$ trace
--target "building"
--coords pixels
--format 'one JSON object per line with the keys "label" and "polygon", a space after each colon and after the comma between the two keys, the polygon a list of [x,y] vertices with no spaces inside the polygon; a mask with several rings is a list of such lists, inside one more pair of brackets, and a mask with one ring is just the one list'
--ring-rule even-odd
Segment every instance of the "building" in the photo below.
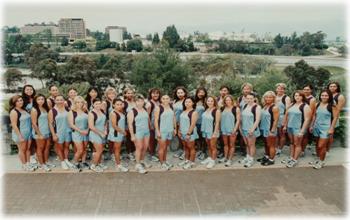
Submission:
{"label": "building", "polygon": [[20,34],[25,35],[32,35],[37,34],[44,31],[45,30],[50,30],[52,34],[53,35],[57,35],[59,31],[58,26],[57,24],[51,23],[47,24],[43,23],[39,24],[37,23],[33,23],[35,24],[27,24],[24,26],[20,28]]}
{"label": "building", "polygon": [[105,32],[109,37],[109,41],[118,43],[122,43],[123,41],[123,33],[128,31],[127,30],[126,27],[116,26],[108,26],[105,28]]}
{"label": "building", "polygon": [[85,39],[86,37],[86,29],[84,20],[81,18],[61,18],[58,23],[59,33],[59,34],[64,35],[68,35],[70,41],[74,41],[77,39]]}

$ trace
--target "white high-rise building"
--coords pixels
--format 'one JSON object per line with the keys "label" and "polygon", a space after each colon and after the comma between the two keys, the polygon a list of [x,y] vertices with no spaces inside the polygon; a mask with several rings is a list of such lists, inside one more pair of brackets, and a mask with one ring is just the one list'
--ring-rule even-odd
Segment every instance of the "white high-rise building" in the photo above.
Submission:
{"label": "white high-rise building", "polygon": [[111,42],[122,43],[123,41],[123,33],[127,31],[126,27],[116,26],[107,26],[105,29],[105,33],[108,34],[109,38],[109,39]]}

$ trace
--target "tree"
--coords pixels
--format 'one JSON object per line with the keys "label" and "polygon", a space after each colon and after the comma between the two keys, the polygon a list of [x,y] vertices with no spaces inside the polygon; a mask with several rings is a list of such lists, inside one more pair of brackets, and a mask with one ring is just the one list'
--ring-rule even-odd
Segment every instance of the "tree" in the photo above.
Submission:
{"label": "tree", "polygon": [[331,75],[329,71],[323,68],[320,68],[316,69],[313,67],[308,65],[304,60],[300,60],[294,64],[294,66],[291,65],[286,67],[284,70],[284,72],[289,79],[289,84],[293,86],[298,89],[302,89],[305,85],[310,84],[314,86],[315,90],[315,92],[321,90],[326,84],[329,80],[330,76]]}
{"label": "tree", "polygon": [[179,54],[168,48],[163,46],[156,49],[154,53],[150,54],[142,54],[136,57],[134,62],[132,64],[132,70],[129,76],[130,82],[135,85],[140,93],[147,94],[149,88],[156,87],[161,88],[163,92],[167,94],[171,94],[174,89],[178,86],[182,85],[191,90],[191,89],[195,88],[195,78],[192,78],[192,71],[189,65],[185,63],[180,59]]}
{"label": "tree", "polygon": [[86,48],[86,46],[87,46],[85,41],[77,40],[79,41],[76,41],[72,44],[73,48],[80,50],[84,48]]}
{"label": "tree", "polygon": [[40,80],[42,84],[42,87],[44,87],[43,79],[44,80],[48,80],[57,81],[57,66],[56,61],[49,58],[42,60],[34,66],[31,76]]}
{"label": "tree", "polygon": [[129,52],[133,50],[136,50],[138,52],[142,51],[143,48],[142,41],[138,39],[131,39],[133,40],[129,40],[127,43],[127,51]]}
{"label": "tree", "polygon": [[61,46],[68,46],[69,45],[69,41],[67,37],[63,37],[61,40]]}
{"label": "tree", "polygon": [[41,61],[49,58],[53,60],[57,60],[59,55],[57,52],[55,52],[41,44],[33,44],[28,51],[26,51],[24,56],[25,58],[25,63],[32,69],[30,70],[34,70],[35,66]]}
{"label": "tree", "polygon": [[153,35],[152,44],[155,45],[159,44],[160,41],[158,33],[157,32]]}
{"label": "tree", "polygon": [[49,48],[50,46],[50,42],[52,42],[52,37],[53,39],[52,32],[50,29],[46,29],[44,30],[43,30],[41,34],[43,37],[43,38],[47,40],[47,44]]}
{"label": "tree", "polygon": [[152,41],[152,34],[148,34],[147,33],[146,38],[148,41]]}
{"label": "tree", "polygon": [[102,40],[106,40],[108,39],[107,35],[102,32],[98,31],[92,32],[91,30],[90,35],[91,36],[98,41]]}
{"label": "tree", "polygon": [[282,47],[284,42],[283,41],[283,37],[282,39],[281,34],[279,34],[275,36],[274,40],[274,44],[277,48],[281,48]]}
{"label": "tree", "polygon": [[97,51],[108,48],[112,48],[114,47],[115,49],[115,45],[116,43],[115,42],[111,42],[108,40],[98,40],[96,43],[96,51]]}
{"label": "tree", "polygon": [[4,78],[6,83],[7,88],[10,90],[14,87],[18,85],[18,83],[23,82],[23,76],[22,72],[15,68],[8,68],[4,74]]}
{"label": "tree", "polygon": [[124,31],[123,34],[123,40],[125,40],[130,39],[128,40],[132,39],[131,33],[129,33],[126,31]]}
{"label": "tree", "polygon": [[170,26],[169,25],[163,33],[163,40],[167,41],[169,43],[169,47],[171,48],[175,48],[178,43],[178,42],[180,39],[180,37],[175,26],[173,25]]}

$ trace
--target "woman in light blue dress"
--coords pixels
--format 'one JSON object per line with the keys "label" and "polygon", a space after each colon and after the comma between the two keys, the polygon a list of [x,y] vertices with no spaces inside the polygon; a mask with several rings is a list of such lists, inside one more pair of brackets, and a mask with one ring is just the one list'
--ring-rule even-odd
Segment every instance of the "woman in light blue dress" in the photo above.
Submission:
{"label": "woman in light blue dress", "polygon": [[184,101],[183,107],[184,111],[180,114],[179,125],[179,130],[178,128],[179,134],[177,134],[181,137],[181,141],[185,151],[185,161],[179,163],[179,167],[180,166],[184,169],[191,169],[195,164],[196,150],[194,144],[195,146],[195,141],[198,137],[197,129],[196,126],[196,122],[198,118],[198,114],[195,110],[196,106],[195,99],[192,97],[186,97]]}
{"label": "woman in light blue dress", "polygon": [[109,117],[109,128],[108,139],[112,144],[113,150],[113,154],[116,165],[116,170],[123,172],[127,172],[129,170],[121,164],[121,160],[120,156],[121,148],[122,143],[126,135],[126,117],[123,111],[124,107],[124,103],[123,100],[117,98],[113,100],[112,105],[115,108],[110,112]]}
{"label": "woman in light blue dress", "polygon": [[24,102],[22,96],[18,95],[14,95],[10,100],[10,118],[12,130],[12,140],[17,144],[18,148],[18,155],[20,160],[22,164],[22,169],[26,171],[33,171],[36,169],[30,165],[30,148],[32,135],[31,132],[32,127],[31,126],[31,118],[28,112],[24,108]]}
{"label": "woman in light blue dress", "polygon": [[107,122],[105,113],[102,110],[102,101],[98,98],[97,98],[93,100],[93,109],[89,112],[88,116],[89,134],[89,141],[93,144],[95,151],[93,155],[93,158],[92,163],[90,167],[93,171],[98,172],[103,172],[103,168],[107,168],[105,166],[101,164],[102,155],[104,148],[104,144],[106,143],[107,131]]}
{"label": "woman in light blue dress", "polygon": [[289,139],[291,141],[290,148],[290,157],[287,159],[282,161],[282,163],[286,163],[286,166],[289,168],[296,166],[299,157],[302,150],[301,142],[305,134],[311,119],[311,111],[310,107],[306,103],[306,98],[302,90],[298,90],[294,92],[291,106],[287,109],[284,120],[282,124],[284,131],[288,133]]}
{"label": "woman in light blue dress", "polygon": [[[111,87],[107,87],[105,91],[104,97],[105,99],[103,102],[103,110],[106,114],[107,119],[107,123],[109,123],[109,116],[110,114],[113,110],[113,100],[117,98],[117,93],[116,89]],[[109,141],[108,142],[108,149],[111,156],[111,159],[114,160],[115,156],[113,152],[114,152],[113,142]],[[109,130],[109,127],[108,128]]]}
{"label": "woman in light blue dress", "polygon": [[206,168],[210,169],[214,167],[216,163],[217,153],[217,141],[220,135],[220,128],[221,112],[218,108],[217,102],[215,97],[213,96],[208,96],[206,100],[205,107],[206,105],[206,111],[202,114],[202,118],[201,129],[202,137],[205,138],[207,146],[208,146],[208,158],[201,162],[206,165]]}
{"label": "woman in light blue dress", "polygon": [[336,106],[333,102],[333,97],[331,91],[327,89],[321,91],[319,98],[319,101],[316,106],[316,110],[313,116],[309,131],[313,134],[316,139],[316,145],[317,159],[309,164],[313,165],[313,168],[318,169],[322,168],[325,164],[325,159],[327,151],[327,145],[330,137],[333,136],[335,127],[337,122],[338,112]]}
{"label": "woman in light blue dress", "polygon": [[56,153],[61,161],[61,165],[62,169],[74,169],[74,165],[68,161],[69,146],[72,140],[72,134],[71,129],[68,123],[68,112],[65,107],[65,98],[61,95],[57,95],[54,100],[55,106],[48,112],[49,121],[50,133],[51,131],[53,141],[54,141]]}
{"label": "woman in light blue dress", "polygon": [[242,107],[241,112],[241,119],[240,130],[247,148],[247,154],[246,158],[242,161],[244,165],[244,167],[248,168],[252,166],[254,162],[254,157],[256,152],[256,148],[255,144],[256,142],[256,138],[260,136],[259,123],[260,123],[261,113],[261,107],[257,104],[255,102],[256,97],[254,93],[249,93],[246,97],[246,104]]}
{"label": "woman in light blue dress", "polygon": [[85,160],[87,151],[88,137],[89,130],[88,127],[88,114],[84,111],[84,107],[85,101],[81,96],[76,96],[73,101],[71,108],[68,114],[68,119],[69,125],[72,130],[72,141],[75,146],[74,159],[75,166],[79,169],[88,168],[89,166]]}
{"label": "woman in light blue dress", "polygon": [[150,120],[149,115],[145,108],[145,98],[141,95],[136,95],[135,98],[136,103],[136,107],[129,111],[127,116],[128,126],[130,133],[131,139],[134,143],[136,147],[135,155],[136,163],[135,168],[139,173],[144,174],[148,172],[145,168],[151,167],[144,160],[147,149],[149,145],[150,131]]}
{"label": "woman in light blue dress", "polygon": [[[125,88],[123,92],[124,104],[124,112],[126,116],[136,105],[135,100],[135,94],[133,89],[129,88]],[[128,126],[128,121],[126,121],[126,133],[125,142],[126,150],[128,154],[128,157],[130,161],[135,161],[135,145],[131,138]]]}
{"label": "woman in light blue dress", "polygon": [[265,155],[261,158],[256,161],[260,162],[264,166],[273,165],[276,152],[277,125],[279,118],[279,109],[276,104],[276,94],[272,91],[266,91],[262,99],[263,107],[261,111],[260,131],[264,139]]}
{"label": "woman in light blue dress", "polygon": [[47,172],[51,171],[50,166],[48,163],[50,147],[51,140],[51,136],[48,119],[48,114],[49,108],[47,104],[46,98],[43,94],[38,94],[34,99],[33,103],[33,107],[31,111],[32,128],[32,135],[35,140],[36,144],[36,154],[41,168]]}
{"label": "woman in light blue dress", "polygon": [[[179,86],[175,88],[173,96],[174,98],[173,104],[173,108],[175,115],[176,121],[176,125],[177,129],[179,129],[180,117],[181,114],[184,110],[183,103],[188,94],[187,90],[183,86]],[[177,131],[178,139],[179,145],[178,143],[179,148],[177,152],[174,155],[175,158],[178,158],[182,160],[184,159],[184,151],[179,131]]]}
{"label": "woman in light blue dress", "polygon": [[155,109],[155,124],[154,122],[156,133],[156,137],[158,141],[159,145],[159,150],[158,152],[162,170],[169,170],[172,166],[166,159],[167,153],[167,149],[170,144],[170,142],[176,134],[176,121],[175,114],[171,106],[170,105],[170,97],[167,95],[163,95],[161,98],[161,102],[160,106]]}
{"label": "woman in light blue dress", "polygon": [[225,166],[227,166],[227,167],[232,165],[232,160],[235,150],[235,144],[239,128],[240,120],[240,110],[238,106],[236,106],[234,99],[231,95],[227,95],[224,99],[223,101],[224,105],[221,110],[222,111],[221,116],[221,121],[220,125],[221,135],[223,140],[224,146],[224,155],[223,160],[222,160],[218,162],[225,162]]}

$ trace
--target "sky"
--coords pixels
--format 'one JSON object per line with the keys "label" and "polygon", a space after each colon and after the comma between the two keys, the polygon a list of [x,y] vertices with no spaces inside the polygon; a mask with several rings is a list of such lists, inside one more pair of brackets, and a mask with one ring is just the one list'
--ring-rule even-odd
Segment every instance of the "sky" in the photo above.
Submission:
{"label": "sky", "polygon": [[22,26],[29,23],[53,22],[58,23],[59,18],[69,17],[82,18],[85,20],[87,28],[93,31],[104,31],[105,27],[111,25],[126,26],[129,32],[143,35],[156,32],[162,34],[165,29],[168,25],[174,24],[179,32],[184,32],[193,33],[194,31],[207,32],[223,31],[226,32],[237,32],[258,33],[260,36],[269,31],[273,35],[278,33],[289,34],[295,31],[300,34],[306,31],[313,32],[322,31],[326,33],[329,40],[334,40],[338,35],[346,39],[346,26],[347,24],[345,3],[338,2],[334,3],[318,3],[314,4],[294,3],[279,4],[270,2],[230,4],[227,2],[223,2],[216,4],[205,4],[197,3],[185,4],[181,3],[175,4],[146,3],[120,4],[115,4],[103,2],[99,3],[74,4],[67,2],[57,2],[49,4],[44,2],[38,3],[12,3],[8,2],[3,5],[2,22],[2,26]]}

